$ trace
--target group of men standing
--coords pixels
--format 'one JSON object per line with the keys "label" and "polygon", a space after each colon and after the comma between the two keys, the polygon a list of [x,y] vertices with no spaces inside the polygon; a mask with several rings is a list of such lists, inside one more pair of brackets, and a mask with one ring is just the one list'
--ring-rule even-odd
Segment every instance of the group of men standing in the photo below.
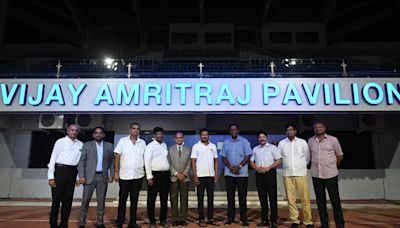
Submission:
{"label": "group of men standing", "polygon": [[[51,209],[50,222],[51,227],[68,227],[68,220],[73,199],[74,185],[83,184],[84,188],[79,223],[79,227],[85,226],[89,203],[95,189],[97,200],[97,227],[105,227],[103,220],[107,185],[114,180],[119,183],[119,199],[117,221],[117,227],[122,227],[125,222],[126,202],[129,195],[131,201],[128,227],[140,228],[136,222],[137,206],[140,191],[144,178],[147,182],[147,212],[151,228],[156,228],[155,205],[157,194],[160,198],[159,226],[167,227],[168,195],[170,194],[173,226],[187,226],[189,184],[191,179],[190,169],[197,189],[198,209],[198,223],[201,227],[220,225],[214,219],[214,185],[218,180],[218,157],[221,156],[225,166],[224,174],[226,186],[228,207],[228,216],[225,226],[235,223],[235,198],[236,188],[239,196],[240,218],[243,226],[248,226],[247,207],[248,164],[255,170],[256,182],[261,208],[261,222],[256,226],[266,226],[277,227],[278,212],[276,168],[282,164],[284,182],[289,208],[289,215],[293,227],[298,227],[300,223],[296,200],[296,193],[301,199],[304,224],[308,227],[313,227],[307,171],[307,165],[311,161],[311,173],[322,227],[329,227],[325,192],[327,188],[334,211],[334,218],[337,227],[345,227],[338,189],[338,172],[337,167],[344,156],[339,143],[336,138],[325,133],[326,127],[324,123],[318,121],[314,126],[315,135],[307,141],[296,137],[297,126],[289,123],[285,128],[287,137],[278,143],[278,147],[268,143],[268,135],[265,131],[258,134],[259,145],[251,149],[249,141],[239,135],[239,127],[236,123],[229,125],[230,137],[224,141],[221,151],[217,154],[217,146],[209,141],[210,131],[205,128],[199,130],[200,140],[190,148],[184,145],[184,133],[175,132],[175,144],[168,148],[163,138],[164,130],[159,127],[153,129],[154,140],[148,144],[139,137],[140,126],[137,122],[130,125],[130,134],[120,139],[114,149],[112,144],[104,141],[105,133],[103,127],[96,127],[93,132],[93,141],[82,144],[77,138],[79,127],[71,124],[67,129],[67,136],[58,140],[55,144],[49,164],[48,178],[52,191],[53,200]],[[204,197],[207,191],[207,221],[204,211]],[[58,224],[58,211],[61,203],[61,223]]]}

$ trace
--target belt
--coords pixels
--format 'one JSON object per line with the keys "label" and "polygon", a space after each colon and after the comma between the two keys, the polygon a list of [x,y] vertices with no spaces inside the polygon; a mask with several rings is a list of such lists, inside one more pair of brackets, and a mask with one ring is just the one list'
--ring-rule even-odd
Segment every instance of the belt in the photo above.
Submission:
{"label": "belt", "polygon": [[276,172],[276,171],[275,167],[274,169],[269,170],[269,172],[260,173],[256,171],[255,174],[258,175],[266,175],[270,173]]}
{"label": "belt", "polygon": [[104,172],[100,171],[96,171],[96,174],[102,174]]}
{"label": "belt", "polygon": [[163,171],[152,171],[152,173],[159,173],[160,174],[169,173],[169,170],[165,170]]}
{"label": "belt", "polygon": [[56,163],[57,168],[58,167],[73,168],[77,168],[77,165],[73,166],[72,165],[68,165]]}

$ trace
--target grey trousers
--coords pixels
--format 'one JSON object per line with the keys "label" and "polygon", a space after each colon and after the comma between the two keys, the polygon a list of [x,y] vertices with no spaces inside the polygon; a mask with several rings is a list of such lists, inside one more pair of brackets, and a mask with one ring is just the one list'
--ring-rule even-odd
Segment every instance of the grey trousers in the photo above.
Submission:
{"label": "grey trousers", "polygon": [[103,219],[104,215],[105,207],[105,198],[107,190],[108,183],[104,183],[103,179],[102,174],[98,174],[96,173],[94,178],[91,184],[85,184],[84,187],[81,207],[80,214],[79,224],[80,226],[84,226],[86,224],[86,220],[90,201],[92,197],[94,190],[96,190],[97,206],[97,225],[103,225],[104,223]]}
{"label": "grey trousers", "polygon": [[[175,221],[186,221],[188,216],[188,200],[189,182],[183,182],[177,181],[175,182],[171,182],[170,199],[171,203],[172,215],[172,220]],[[178,206],[178,196],[179,194],[180,204],[180,209]]]}

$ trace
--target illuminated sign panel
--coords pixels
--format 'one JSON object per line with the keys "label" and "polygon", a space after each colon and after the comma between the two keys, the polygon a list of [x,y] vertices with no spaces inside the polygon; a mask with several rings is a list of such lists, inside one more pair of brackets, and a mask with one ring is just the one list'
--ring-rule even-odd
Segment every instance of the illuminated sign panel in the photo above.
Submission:
{"label": "illuminated sign panel", "polygon": [[400,111],[400,83],[394,78],[291,78],[284,79],[260,78],[216,78],[182,79],[172,78],[170,79],[14,79],[1,80],[0,85],[0,104],[1,112],[143,112],[239,112],[309,111]]}

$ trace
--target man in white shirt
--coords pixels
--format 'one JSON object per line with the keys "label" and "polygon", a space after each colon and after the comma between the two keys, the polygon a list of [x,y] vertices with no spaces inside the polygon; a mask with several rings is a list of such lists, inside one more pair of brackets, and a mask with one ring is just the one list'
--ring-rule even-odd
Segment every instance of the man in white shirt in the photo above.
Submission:
{"label": "man in white shirt", "polygon": [[[260,144],[253,148],[253,154],[250,160],[251,167],[257,172],[255,173],[256,179],[256,184],[257,188],[262,211],[261,212],[261,223],[257,224],[257,226],[269,226],[271,221],[271,228],[276,228],[278,208],[277,201],[277,191],[276,168],[281,164],[282,158],[281,154],[276,146],[268,143],[268,136],[266,132],[260,132],[258,135],[258,140]],[[268,220],[269,207],[268,206],[268,198],[271,210],[270,219]]]}
{"label": "man in white shirt", "polygon": [[131,228],[139,228],[139,226],[136,222],[136,215],[139,192],[140,191],[145,173],[144,168],[144,155],[146,147],[145,141],[139,138],[140,127],[139,123],[132,123],[130,126],[130,135],[120,139],[114,151],[115,155],[114,166],[115,173],[114,174],[114,180],[119,183],[120,188],[119,193],[118,215],[117,220],[117,228],[122,228],[125,221],[126,202],[129,194],[131,203],[130,210],[130,221],[128,227]]}
{"label": "man in white shirt", "polygon": [[164,227],[168,227],[167,221],[168,203],[168,197],[170,186],[170,176],[168,154],[168,150],[167,146],[163,141],[163,134],[164,130],[160,127],[154,127],[153,132],[154,140],[147,145],[145,152],[145,167],[148,186],[147,207],[147,211],[150,224],[150,228],[156,228],[155,209],[155,203],[158,193],[160,196],[160,208],[159,225]]}
{"label": "man in white shirt", "polygon": [[191,157],[192,161],[192,169],[195,183],[197,187],[198,206],[199,220],[199,225],[203,227],[207,226],[204,220],[205,219],[204,210],[204,193],[207,189],[207,224],[213,225],[215,226],[219,224],[215,222],[213,217],[214,189],[214,185],[218,180],[218,157],[216,145],[210,142],[209,141],[209,129],[204,128],[199,131],[201,140],[192,147]]}
{"label": "man in white shirt", "polygon": [[302,211],[304,220],[303,222],[307,228],[313,227],[311,212],[311,207],[307,171],[307,165],[310,161],[310,153],[308,145],[306,141],[296,137],[297,131],[297,126],[292,123],[285,126],[287,138],[280,141],[278,147],[282,156],[284,184],[288,202],[290,219],[292,223],[292,228],[296,228],[300,225],[299,214],[296,203],[296,193],[298,193],[300,197],[302,205]]}
{"label": "man in white shirt", "polygon": [[[62,227],[68,227],[68,222],[72,204],[75,184],[78,184],[77,179],[78,170],[77,169],[81,154],[81,150],[83,143],[77,139],[79,128],[76,124],[72,124],[67,127],[67,136],[57,140],[54,146],[48,167],[48,183],[51,188],[52,196],[52,203],[49,223],[50,223],[51,228]],[[59,225],[57,223],[60,204],[61,204],[61,221]]]}

